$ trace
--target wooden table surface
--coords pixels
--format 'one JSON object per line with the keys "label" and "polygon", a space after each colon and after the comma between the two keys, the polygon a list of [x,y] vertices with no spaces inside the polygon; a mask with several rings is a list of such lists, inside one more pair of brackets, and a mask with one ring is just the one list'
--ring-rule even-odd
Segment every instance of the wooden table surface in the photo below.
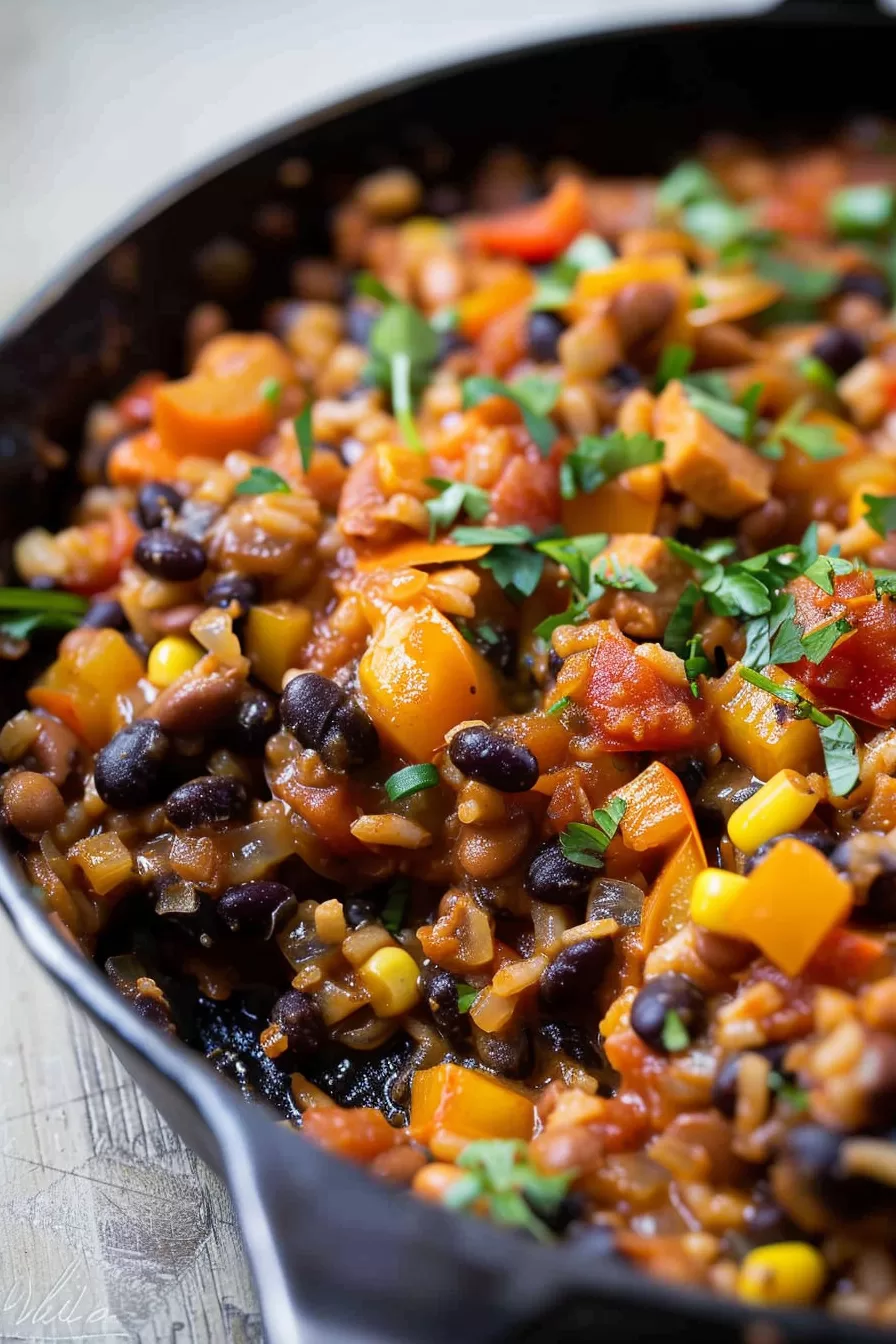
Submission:
{"label": "wooden table surface", "polygon": [[221,1182],[170,1130],[93,1028],[29,958],[0,914],[0,974],[4,1010],[0,1020],[0,1342],[113,1340],[136,1344],[262,1344],[261,1323],[230,1200]]}

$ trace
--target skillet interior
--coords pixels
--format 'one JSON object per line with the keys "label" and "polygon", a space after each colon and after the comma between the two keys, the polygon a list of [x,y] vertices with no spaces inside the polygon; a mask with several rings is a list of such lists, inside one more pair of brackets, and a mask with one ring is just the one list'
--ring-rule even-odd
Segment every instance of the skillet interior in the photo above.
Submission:
{"label": "skillet interior", "polygon": [[[289,293],[288,266],[296,255],[326,251],[328,211],[355,178],[387,163],[407,163],[426,180],[466,181],[486,150],[496,144],[517,144],[537,159],[567,153],[604,174],[663,171],[708,129],[741,131],[779,142],[823,135],[856,113],[896,111],[889,71],[893,32],[863,0],[823,5],[808,2],[765,20],[576,41],[450,74],[288,132],[206,180],[118,241],[60,295],[50,293],[16,325],[0,357],[0,536],[7,539],[33,520],[64,508],[70,481],[55,479],[52,491],[35,463],[35,430],[75,449],[84,412],[92,397],[113,394],[142,368],[180,369],[183,320],[197,300],[221,296],[238,326],[256,326],[264,300]],[[467,1224],[451,1224],[436,1212],[398,1203],[323,1157],[261,1136],[256,1115],[250,1122],[258,1151],[244,1150],[248,1191],[234,1171],[233,1126],[245,1133],[245,1109],[229,1100],[207,1116],[241,1204],[272,1340],[290,1339],[279,1292],[287,1278],[303,1283],[304,1307],[390,1338],[491,1337],[546,1301],[553,1286],[565,1293],[564,1308],[525,1338],[583,1339],[599,1327],[608,1338],[675,1338],[687,1331],[722,1340],[739,1336],[737,1312],[717,1302],[688,1307],[684,1298],[616,1271],[598,1273],[595,1296],[578,1299],[592,1268]],[[162,1076],[174,1073],[181,1089],[208,1107],[204,1070],[145,1043],[146,1025],[121,1022],[126,1009],[88,983],[76,959],[66,955],[53,969],[105,1020],[115,1043],[165,1112],[182,1105]],[[283,1082],[253,1051],[254,1030],[242,1012],[202,1003],[188,1007],[194,1041],[218,1046],[231,1074],[244,1071],[276,1100]],[[402,1062],[389,1056],[335,1077],[324,1061],[319,1076],[341,1101],[377,1101]],[[247,281],[223,294],[203,279],[203,249],[221,237],[238,241],[252,253]],[[257,228],[259,209],[275,201],[293,208],[297,233],[286,241],[264,239]],[[280,1244],[260,1246],[249,1206],[260,1188]],[[290,189],[278,175],[283,161],[298,155],[314,168],[309,185]],[[214,1158],[206,1131],[185,1111],[174,1122],[195,1146]],[[795,1325],[792,1337],[846,1339],[841,1326]],[[106,950],[120,950],[142,936],[138,923],[121,922]],[[4,676],[0,697],[6,714],[18,695],[18,676]],[[642,1306],[634,1316],[620,1306],[634,1290]],[[3,896],[22,920],[22,896],[9,890]]]}

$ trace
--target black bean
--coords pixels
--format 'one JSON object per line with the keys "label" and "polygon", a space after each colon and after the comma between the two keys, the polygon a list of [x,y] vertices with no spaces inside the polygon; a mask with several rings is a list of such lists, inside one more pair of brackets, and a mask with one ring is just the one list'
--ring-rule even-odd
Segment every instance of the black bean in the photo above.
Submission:
{"label": "black bean", "polygon": [[474,1048],[479,1059],[485,1066],[501,1076],[513,1079],[522,1079],[531,1072],[534,1061],[534,1052],[531,1036],[527,1028],[520,1024],[515,1024],[501,1032],[487,1033],[472,1024]]}
{"label": "black bean", "polygon": [[147,640],[137,633],[133,631],[128,631],[125,635],[125,639],[128,645],[143,659],[147,659],[152,647]]}
{"label": "black bean", "polygon": [[142,527],[147,530],[157,529],[163,527],[171,515],[178,515],[184,501],[183,496],[172,486],[161,482],[151,481],[142,486],[137,497],[137,516]]}
{"label": "black bean", "polygon": [[600,984],[604,973],[612,958],[613,946],[611,938],[587,938],[562,949],[542,974],[539,983],[542,1003],[551,1010],[568,1011],[587,1006]]}
{"label": "black bean", "polygon": [[730,760],[725,760],[712,770],[704,783],[699,789],[694,800],[695,815],[700,829],[709,835],[719,834],[725,830],[729,816],[759,789],[760,785],[748,768]]}
{"label": "black bean", "polygon": [[290,1049],[298,1055],[308,1055],[319,1049],[324,1042],[326,1033],[320,1010],[311,995],[292,989],[281,996],[274,1005],[271,1013],[272,1021],[281,1027],[286,1035]]}
{"label": "black bean", "polygon": [[[726,1117],[733,1118],[736,1108],[738,1076],[742,1053],[735,1053],[724,1059],[714,1078],[711,1094],[712,1104]],[[777,1072],[788,1082],[794,1077],[780,1068],[788,1047],[785,1043],[761,1048],[751,1052],[760,1054],[769,1061],[771,1068]]]}
{"label": "black bean", "polygon": [[166,816],[172,824],[184,829],[230,821],[245,815],[248,809],[248,796],[244,785],[235,777],[222,775],[211,775],[191,780],[181,785],[170,794],[165,805]]}
{"label": "black bean", "polygon": [[811,348],[811,354],[825,363],[838,378],[846,374],[864,357],[866,348],[863,339],[850,330],[843,328],[831,327],[818,338]]}
{"label": "black bean", "polygon": [[99,629],[108,628],[122,631],[127,627],[128,622],[120,602],[114,599],[100,599],[91,603],[81,622],[82,627]]}
{"label": "black bean", "polygon": [[883,277],[875,273],[855,271],[846,273],[840,280],[836,292],[841,295],[858,294],[871,298],[879,303],[885,309],[890,306],[891,298],[890,286]]}
{"label": "black bean", "polygon": [[379,755],[379,742],[373,723],[357,702],[327,678],[314,673],[305,673],[293,678],[284,690],[280,703],[280,713],[283,726],[305,747],[316,750],[326,766],[336,771],[349,771],[370,764]]}
{"label": "black bean", "polygon": [[463,350],[470,349],[469,344],[458,330],[452,328],[439,332],[439,342],[437,354],[437,361],[442,362],[451,355]]}
{"label": "black bean", "polygon": [[110,741],[97,755],[95,765],[95,781],[97,792],[103,801],[116,808],[142,807],[149,802],[161,799],[166,794],[166,768],[170,751],[170,740],[158,723],[150,719],[138,719],[117,732]]}
{"label": "black bean", "polygon": [[379,908],[372,900],[363,896],[346,896],[343,900],[343,911],[346,921],[350,928],[355,929],[377,922],[380,916]]}
{"label": "black bean", "polygon": [[648,981],[634,999],[631,1010],[631,1025],[636,1034],[651,1048],[661,1053],[670,1053],[663,1039],[669,1013],[676,1013],[691,1040],[699,1034],[705,1021],[705,1002],[703,993],[695,983],[681,973],[667,972]]}
{"label": "black bean", "polygon": [[844,1136],[833,1132],[818,1124],[805,1124],[790,1130],[784,1141],[783,1156],[809,1191],[838,1219],[852,1221],[892,1206],[896,1196],[893,1189],[865,1176],[850,1175],[842,1169],[841,1152]]}
{"label": "black bean", "polygon": [[551,648],[548,655],[548,672],[552,681],[555,681],[563,665],[563,660],[555,650]]}
{"label": "black bean", "polygon": [[255,880],[229,887],[217,902],[217,913],[232,932],[269,940],[278,928],[296,907],[297,899],[291,889],[280,882],[268,880]]}
{"label": "black bean", "polygon": [[363,299],[355,299],[350,302],[345,310],[345,333],[347,338],[351,343],[366,348],[373,328],[381,314],[381,308]]}
{"label": "black bean", "polygon": [[154,577],[175,582],[189,581],[199,577],[206,567],[206,552],[199,542],[183,534],[164,529],[156,529],[144,534],[138,541],[134,550],[134,559],[139,566]]}
{"label": "black bean", "polygon": [[633,390],[641,386],[643,380],[641,372],[631,364],[621,363],[610,369],[606,377],[612,389],[620,392]]}
{"label": "black bean", "polygon": [[258,602],[260,593],[258,582],[254,578],[236,573],[220,575],[205,593],[205,601],[208,607],[228,608],[234,602],[237,606],[239,616],[245,616],[251,606]]}
{"label": "black bean", "polygon": [[527,326],[527,345],[530,358],[538,362],[551,363],[558,359],[558,341],[565,328],[565,324],[552,312],[536,311],[530,314]]}
{"label": "black bean", "polygon": [[778,842],[785,839],[797,839],[813,848],[826,857],[831,856],[837,846],[837,838],[829,832],[809,828],[789,833],[783,833],[766,842],[747,858],[744,867],[744,873],[750,873],[754,867],[767,857]]}
{"label": "black bean", "polygon": [[458,1000],[458,981],[450,972],[436,968],[423,976],[424,993],[436,1027],[454,1049],[463,1052],[467,1048],[471,1032],[471,1023],[468,1015],[460,1011]]}
{"label": "black bean", "polygon": [[547,1020],[541,1022],[538,1031],[539,1038],[555,1053],[562,1053],[580,1064],[593,1067],[599,1065],[603,1062],[593,1042],[583,1027],[577,1023],[560,1020],[555,1021]]}
{"label": "black bean", "polygon": [[538,779],[539,769],[537,758],[526,748],[479,725],[462,729],[452,736],[449,747],[449,756],[453,764],[467,777],[504,792],[516,793],[525,792],[532,788]]}
{"label": "black bean", "polygon": [[887,927],[896,922],[896,872],[883,872],[874,878],[868,889],[865,903],[854,908],[853,915],[857,922],[873,927]]}
{"label": "black bean", "polygon": [[57,583],[55,579],[48,575],[37,575],[28,580],[27,587],[33,591],[55,591],[57,588]]}
{"label": "black bean", "polygon": [[516,632],[507,628],[489,625],[485,627],[473,626],[468,628],[465,633],[479,653],[493,666],[507,676],[512,676],[516,664],[518,651],[518,638]]}
{"label": "black bean", "polygon": [[744,1232],[750,1247],[801,1240],[805,1240],[805,1235],[793,1220],[774,1200],[770,1192],[760,1190],[754,1198],[755,1202],[748,1205],[744,1211]]}
{"label": "black bean", "polygon": [[705,763],[698,758],[686,758],[668,761],[669,766],[680,780],[689,798],[694,798],[706,780],[707,772]]}
{"label": "black bean", "polygon": [[223,737],[230,749],[240,754],[254,756],[262,755],[269,737],[277,730],[279,722],[276,703],[272,696],[259,688],[248,687],[242,693],[230,721],[224,729]]}
{"label": "black bean", "polygon": [[559,840],[550,840],[541,845],[530,863],[526,879],[526,888],[531,898],[552,904],[576,904],[587,896],[594,878],[594,872],[590,869],[573,862],[563,854]]}
{"label": "black bean", "polygon": [[577,1192],[571,1192],[554,1205],[540,1205],[537,1200],[527,1195],[523,1196],[541,1222],[557,1235],[563,1234],[571,1225],[584,1216],[587,1206],[585,1197]]}

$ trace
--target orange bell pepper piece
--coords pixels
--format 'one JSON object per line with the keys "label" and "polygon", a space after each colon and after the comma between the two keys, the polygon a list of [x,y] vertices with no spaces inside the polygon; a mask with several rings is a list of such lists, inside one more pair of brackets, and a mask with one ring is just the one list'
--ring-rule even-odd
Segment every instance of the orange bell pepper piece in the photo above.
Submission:
{"label": "orange bell pepper piece", "polygon": [[365,706],[383,740],[409,762],[428,762],[450,729],[462,721],[476,719],[491,720],[496,708],[496,692],[491,668],[445,616],[430,604],[388,609],[378,630],[374,633],[358,668],[358,680]]}
{"label": "orange bell pepper piece", "polygon": [[249,334],[229,333],[210,342],[203,349],[192,374],[186,378],[161,385],[154,394],[154,424],[164,449],[177,457],[192,456],[221,458],[236,450],[251,450],[272,430],[278,418],[276,399],[265,396],[265,384],[288,385],[296,380],[292,358],[274,338],[263,333]]}
{"label": "orange bell pepper piece", "polygon": [[588,535],[599,532],[638,534],[653,533],[664,493],[664,480],[662,468],[659,464],[651,464],[630,470],[601,486],[591,494],[578,494],[572,499],[563,501],[561,507],[561,523],[568,536]]}
{"label": "orange bell pepper piece", "polygon": [[459,328],[464,337],[471,342],[477,340],[491,321],[527,299],[534,292],[535,282],[529,270],[522,269],[513,272],[488,285],[474,291],[462,298],[457,306]]}
{"label": "orange bell pepper piece", "polygon": [[690,801],[680,780],[668,767],[659,762],[653,762],[633,780],[616,790],[613,796],[624,800],[627,806],[619,827],[626,848],[636,851],[644,851],[677,842],[689,831],[702,854],[702,843]]}
{"label": "orange bell pepper piece", "polygon": [[753,941],[776,966],[790,976],[801,973],[833,928],[844,921],[852,905],[852,887],[816,849],[797,839],[786,838],[778,841],[769,855],[753,870],[744,886],[732,900],[729,914],[732,934]]}
{"label": "orange bell pepper piece", "polygon": [[689,833],[666,862],[644,902],[641,925],[641,945],[645,956],[658,944],[665,941],[681,929],[689,919],[691,889],[698,874],[707,865],[701,842],[693,833]]}
{"label": "orange bell pepper piece", "polygon": [[158,434],[152,430],[147,430],[123,440],[112,449],[107,464],[107,474],[111,484],[117,486],[138,486],[150,481],[170,481],[176,478],[179,459],[162,447]]}
{"label": "orange bell pepper piece", "polygon": [[531,1139],[535,1125],[535,1108],[529,1100],[487,1074],[446,1062],[430,1069],[418,1070],[412,1082],[409,1134],[412,1138],[427,1145],[438,1159],[450,1161],[456,1158],[468,1142],[480,1139]]}
{"label": "orange bell pepper piece", "polygon": [[469,244],[484,251],[532,262],[548,261],[564,251],[585,228],[588,221],[587,195],[583,182],[578,177],[562,176],[546,197],[530,205],[523,206],[495,216],[468,219],[463,225],[463,232]]}

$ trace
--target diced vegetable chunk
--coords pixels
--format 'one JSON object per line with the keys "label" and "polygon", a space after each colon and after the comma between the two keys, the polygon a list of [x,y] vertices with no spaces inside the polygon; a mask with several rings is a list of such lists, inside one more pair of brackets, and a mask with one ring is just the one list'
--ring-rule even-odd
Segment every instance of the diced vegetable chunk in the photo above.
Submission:
{"label": "diced vegetable chunk", "polygon": [[438,1159],[449,1160],[456,1158],[468,1142],[479,1139],[530,1139],[535,1127],[535,1108],[529,1100],[487,1074],[446,1062],[431,1069],[418,1070],[412,1083],[409,1133],[414,1139],[427,1145]]}

